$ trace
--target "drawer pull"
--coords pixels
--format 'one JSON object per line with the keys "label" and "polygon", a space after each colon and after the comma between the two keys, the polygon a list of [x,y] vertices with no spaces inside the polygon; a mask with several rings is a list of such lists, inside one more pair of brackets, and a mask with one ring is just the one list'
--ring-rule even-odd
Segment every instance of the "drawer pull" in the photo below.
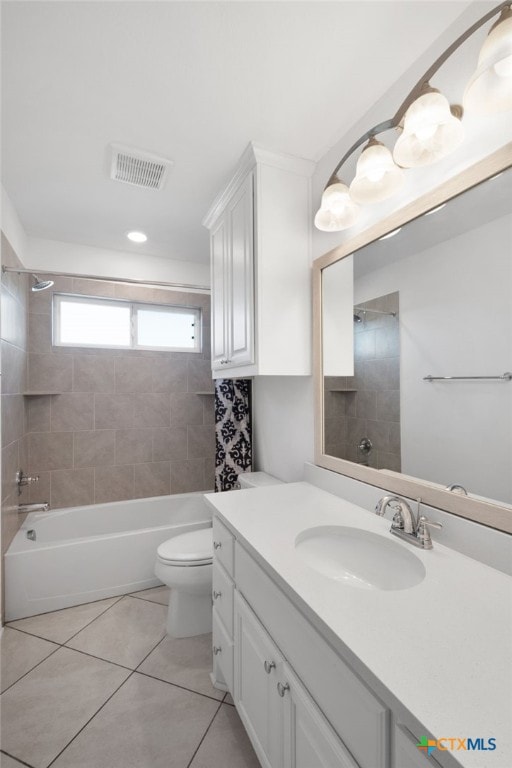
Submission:
{"label": "drawer pull", "polygon": [[214,655],[218,655],[222,650],[220,646],[213,646],[213,653]]}
{"label": "drawer pull", "polygon": [[284,697],[286,692],[290,689],[290,687],[288,683],[282,684],[284,683],[279,682],[278,684],[277,682],[277,689],[280,697]]}
{"label": "drawer pull", "polygon": [[222,594],[221,591],[215,591],[214,589],[213,594],[213,599],[216,600],[221,597]]}
{"label": "drawer pull", "polygon": [[265,659],[264,664],[265,673],[270,674],[272,670],[276,668],[276,666],[275,662],[266,660]]}
{"label": "drawer pull", "polygon": [[214,541],[213,544],[214,550],[219,550],[217,549],[221,548],[222,544],[221,542]]}

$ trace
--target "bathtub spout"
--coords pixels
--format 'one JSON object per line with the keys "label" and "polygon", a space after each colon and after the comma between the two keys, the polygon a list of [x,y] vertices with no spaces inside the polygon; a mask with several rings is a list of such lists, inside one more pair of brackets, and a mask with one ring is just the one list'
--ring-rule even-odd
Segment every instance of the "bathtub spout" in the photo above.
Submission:
{"label": "bathtub spout", "polygon": [[51,505],[47,502],[42,502],[40,503],[32,503],[22,504],[18,505],[18,513],[23,514],[33,512],[45,512],[49,511]]}

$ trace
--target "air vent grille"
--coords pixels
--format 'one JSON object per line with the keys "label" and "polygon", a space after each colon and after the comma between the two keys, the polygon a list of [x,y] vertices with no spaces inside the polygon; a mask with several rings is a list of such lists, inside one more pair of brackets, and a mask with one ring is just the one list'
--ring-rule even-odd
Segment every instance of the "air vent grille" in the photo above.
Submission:
{"label": "air vent grille", "polygon": [[146,153],[117,145],[111,145],[112,157],[110,177],[115,180],[140,187],[159,190],[163,187],[172,161]]}

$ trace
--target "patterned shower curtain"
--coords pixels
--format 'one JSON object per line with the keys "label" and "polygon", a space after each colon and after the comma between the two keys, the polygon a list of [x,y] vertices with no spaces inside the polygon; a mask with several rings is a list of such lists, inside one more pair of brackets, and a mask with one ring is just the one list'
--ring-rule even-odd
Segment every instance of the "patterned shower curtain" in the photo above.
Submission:
{"label": "patterned shower curtain", "polygon": [[215,383],[215,414],[216,448],[215,491],[225,491],[237,487],[238,475],[243,472],[251,471],[252,464],[251,415],[251,379],[225,380],[217,379]]}

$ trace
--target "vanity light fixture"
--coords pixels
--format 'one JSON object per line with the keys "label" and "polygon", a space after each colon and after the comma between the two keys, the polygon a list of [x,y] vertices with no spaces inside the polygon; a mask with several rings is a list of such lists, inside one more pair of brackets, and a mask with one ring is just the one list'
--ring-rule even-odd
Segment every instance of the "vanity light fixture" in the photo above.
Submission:
{"label": "vanity light fixture", "polygon": [[393,195],[404,184],[404,172],[394,161],[390,150],[381,142],[372,137],[358,159],[357,164],[356,176],[350,186],[350,196],[359,204],[379,202]]}
{"label": "vanity light fixture", "polygon": [[[463,142],[464,134],[462,123],[463,109],[459,104],[452,105],[440,91],[431,85],[431,81],[440,68],[463,43],[486,23],[499,14],[499,18],[491,28],[479,56],[477,69],[466,87],[463,102],[467,112],[484,114],[512,109],[512,2],[508,0],[484,15],[452,43],[427,70],[406,97],[393,117],[378,124],[364,133],[344,155],[334,170],[323,192],[321,206],[315,217],[315,226],[322,231],[340,231],[353,226],[360,212],[356,204],[376,203],[391,196],[402,186],[404,175],[403,169],[425,166],[436,162],[453,152]],[[356,175],[349,188],[339,180],[338,173],[350,156],[364,143],[368,143],[357,162]],[[375,138],[390,130],[401,131],[392,151]]]}
{"label": "vanity light fixture", "polygon": [[147,235],[140,231],[129,231],[126,235],[129,240],[136,243],[143,243],[147,241]]}

